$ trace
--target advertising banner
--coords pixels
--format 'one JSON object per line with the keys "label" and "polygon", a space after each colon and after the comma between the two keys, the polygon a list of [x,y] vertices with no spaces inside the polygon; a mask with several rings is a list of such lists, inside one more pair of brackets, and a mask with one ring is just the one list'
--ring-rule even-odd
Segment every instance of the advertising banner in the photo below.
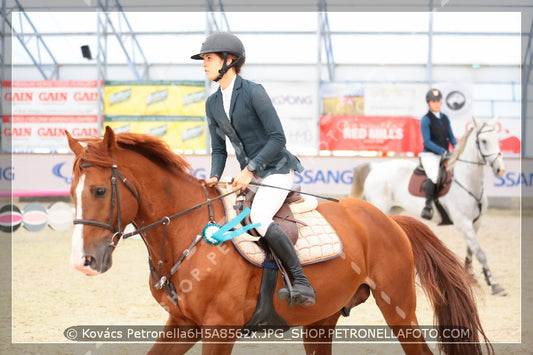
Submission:
{"label": "advertising banner", "polygon": [[6,81],[2,82],[2,106],[4,109],[3,115],[8,114],[5,109],[9,106],[12,106],[12,114],[17,115],[97,115],[97,81],[42,80],[44,81]]}
{"label": "advertising banner", "polygon": [[[518,118],[499,118],[496,122],[496,129],[499,135],[501,153],[506,157],[518,157],[521,153],[521,131]],[[469,120],[464,124],[464,128],[461,126],[459,132],[465,132],[473,125],[473,121]],[[478,120],[481,123],[491,120]]]}
{"label": "advertising banner", "polygon": [[205,102],[206,94],[204,81],[149,82],[139,82],[107,82],[104,91],[104,109],[105,115],[121,115],[142,116],[146,115],[150,116],[154,115],[167,116],[188,116],[205,117]]}
{"label": "advertising banner", "polygon": [[267,92],[282,122],[287,118],[309,118],[317,116],[318,98],[318,88],[315,82],[266,82],[262,84]]}
{"label": "advertising banner", "polygon": [[473,85],[462,83],[444,82],[435,84],[434,87],[439,89],[442,93],[443,96],[442,101],[441,111],[449,116],[451,120],[460,121],[458,120],[468,121],[472,120],[473,110]]}
{"label": "advertising banner", "polygon": [[285,134],[287,140],[286,145],[287,149],[292,153],[296,155],[317,155],[318,151],[317,143],[318,141],[318,124],[315,117],[304,117],[300,118],[295,117],[291,118],[286,118],[282,120],[282,124]]}
{"label": "advertising banner", "polygon": [[364,106],[364,114],[368,116],[408,116],[420,118],[427,112],[427,105],[425,99],[426,93],[429,89],[426,84],[410,84],[388,83],[366,83],[364,90],[365,101]]}
{"label": "advertising banner", "polygon": [[171,149],[181,152],[190,153],[206,153],[206,132],[207,126],[203,119],[199,118],[198,119],[166,116],[159,116],[155,117],[145,116],[134,117],[128,116],[106,116],[104,121],[106,125],[110,126],[117,133],[124,132],[145,133],[162,138],[170,145]]}
{"label": "advertising banner", "polygon": [[[15,154],[12,159],[0,159],[0,196],[11,196],[11,187],[15,196],[41,196],[68,195],[72,176],[73,154],[45,154],[41,155],[23,154]],[[301,185],[302,191],[317,194],[348,196],[353,180],[353,169],[360,164],[373,161],[385,161],[386,158],[338,157],[299,157],[305,169],[302,173],[295,174],[295,184]],[[522,163],[518,158],[505,159],[506,173],[501,177],[494,176],[490,167],[486,166],[485,171],[484,183],[485,191],[489,197],[508,197],[533,196],[533,160],[526,160]],[[185,157],[192,167],[191,174],[200,179],[209,178],[211,157],[207,155],[186,155]],[[229,156],[223,175],[234,176],[241,170],[234,156]],[[416,162],[418,158],[401,158]]]}
{"label": "advertising banner", "polygon": [[360,151],[371,151],[405,153],[411,153],[416,154],[422,150],[423,146],[422,137],[420,131],[420,120],[412,117],[355,116],[320,116],[320,150],[333,151],[337,150]]}
{"label": "advertising banner", "polygon": [[90,137],[99,135],[98,126],[98,120],[96,115],[87,115],[73,116],[59,115],[55,116],[31,115],[2,116],[2,150],[6,152],[23,153],[66,153],[70,151],[67,142],[64,131],[67,130],[75,137]]}
{"label": "advertising banner", "polygon": [[320,90],[322,101],[322,115],[365,115],[365,106],[364,89],[362,84],[354,83],[323,83],[320,88]]}

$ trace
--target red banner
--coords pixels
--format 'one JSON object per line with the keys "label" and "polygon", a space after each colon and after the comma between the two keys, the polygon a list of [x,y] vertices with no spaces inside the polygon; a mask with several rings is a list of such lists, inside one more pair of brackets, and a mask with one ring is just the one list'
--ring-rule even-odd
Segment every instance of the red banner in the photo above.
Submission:
{"label": "red banner", "polygon": [[320,117],[320,150],[327,150],[331,151],[340,150],[365,151],[373,151],[403,153],[419,153],[423,148],[422,136],[420,130],[420,120],[412,117],[368,116],[328,115]]}

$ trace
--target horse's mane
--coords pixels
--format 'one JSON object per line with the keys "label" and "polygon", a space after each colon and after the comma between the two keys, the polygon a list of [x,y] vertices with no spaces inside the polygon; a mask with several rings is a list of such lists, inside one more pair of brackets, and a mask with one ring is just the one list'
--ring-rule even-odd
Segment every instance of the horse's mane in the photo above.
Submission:
{"label": "horse's mane", "polygon": [[[117,145],[121,148],[132,151],[142,155],[151,161],[168,170],[175,173],[188,173],[191,168],[190,164],[182,157],[172,151],[170,147],[166,142],[159,138],[146,134],[123,132],[116,135]],[[86,138],[79,141],[87,144],[85,149],[76,159],[75,166],[79,166],[80,161],[100,166],[112,167],[114,163],[110,154],[106,151],[102,138]]]}
{"label": "horse's mane", "polygon": [[468,139],[473,131],[474,131],[475,126],[471,126],[459,141],[455,147],[455,148],[448,161],[448,170],[452,169],[461,154],[463,153],[467,143]]}

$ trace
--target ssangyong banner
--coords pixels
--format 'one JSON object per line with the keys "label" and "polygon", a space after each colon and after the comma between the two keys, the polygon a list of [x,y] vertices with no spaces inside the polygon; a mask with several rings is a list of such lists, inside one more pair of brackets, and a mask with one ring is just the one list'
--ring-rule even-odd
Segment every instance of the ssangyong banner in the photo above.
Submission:
{"label": "ssangyong banner", "polygon": [[[0,159],[0,196],[10,196],[12,191],[15,196],[41,196],[68,195],[72,178],[72,165],[74,161],[74,154],[14,154],[11,159]],[[353,170],[357,165],[374,161],[378,162],[387,160],[387,158],[336,157],[311,157],[299,156],[305,171],[295,174],[294,183],[301,186],[301,191],[328,196],[332,195],[347,196],[350,192],[353,181]],[[503,177],[495,177],[490,167],[486,166],[484,181],[485,191],[489,197],[506,197],[533,196],[533,160],[529,159],[522,162],[517,158],[504,159],[507,169]],[[209,178],[211,157],[207,155],[185,155],[184,157],[192,166],[191,174],[200,179]],[[235,176],[240,170],[237,161],[234,156],[229,156],[223,176]],[[400,158],[416,162],[418,158]]]}
{"label": "ssangyong banner", "polygon": [[67,130],[75,137],[90,137],[99,135],[98,124],[98,120],[96,115],[79,115],[81,116],[53,115],[48,116],[40,115],[13,115],[13,116],[2,116],[2,149],[4,152],[23,153],[66,153],[70,152],[65,135],[65,130]]}
{"label": "ssangyong banner", "polygon": [[318,104],[318,88],[316,83],[310,82],[264,82],[262,84],[267,92],[279,116],[282,121],[287,118],[309,118],[316,117]]}
{"label": "ssangyong banner", "polygon": [[325,115],[320,117],[320,151],[371,151],[405,153],[419,153],[423,148],[423,144],[422,137],[420,133],[420,120],[412,117],[372,116],[345,116],[339,115],[327,116]]}

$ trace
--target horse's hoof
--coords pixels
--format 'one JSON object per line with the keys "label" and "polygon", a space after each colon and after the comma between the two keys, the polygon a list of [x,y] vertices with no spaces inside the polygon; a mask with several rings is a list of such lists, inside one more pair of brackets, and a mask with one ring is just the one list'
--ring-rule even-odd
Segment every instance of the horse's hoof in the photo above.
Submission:
{"label": "horse's hoof", "polygon": [[508,293],[507,292],[501,285],[497,284],[494,284],[491,286],[492,290],[492,295],[501,296],[507,296]]}

